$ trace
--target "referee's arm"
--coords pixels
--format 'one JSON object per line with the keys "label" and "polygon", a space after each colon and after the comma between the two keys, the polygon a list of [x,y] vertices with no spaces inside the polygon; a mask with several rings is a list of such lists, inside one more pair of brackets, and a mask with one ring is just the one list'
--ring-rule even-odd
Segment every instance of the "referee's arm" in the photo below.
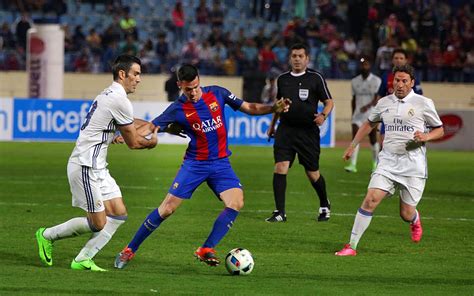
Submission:
{"label": "referee's arm", "polygon": [[321,113],[315,114],[315,117],[314,122],[319,126],[321,126],[329,115],[332,110],[334,106],[334,104],[333,100],[328,98],[329,99],[327,99],[323,101],[324,107]]}

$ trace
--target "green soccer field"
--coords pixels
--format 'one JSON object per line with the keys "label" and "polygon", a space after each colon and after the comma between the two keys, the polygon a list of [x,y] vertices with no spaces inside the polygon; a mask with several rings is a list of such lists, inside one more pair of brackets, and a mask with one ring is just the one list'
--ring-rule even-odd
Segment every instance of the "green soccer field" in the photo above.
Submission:
{"label": "green soccer field", "polygon": [[0,295],[17,294],[85,294],[108,295],[116,294],[263,295],[474,295],[474,256],[472,251],[474,228],[474,154],[470,152],[448,152],[428,151],[429,175],[424,196],[419,206],[425,235],[419,244],[412,244],[408,226],[398,215],[399,197],[385,200],[374,215],[372,223],[359,244],[358,257],[342,258],[333,255],[348,241],[355,213],[363,198],[370,175],[369,149],[362,149],[359,159],[359,174],[349,174],[343,171],[342,149],[322,149],[321,170],[325,177],[332,206],[331,221],[322,223],[315,222],[316,213],[319,206],[316,195],[307,180],[301,166],[296,165],[290,170],[287,192],[287,223],[270,224],[263,221],[273,210],[272,180],[273,160],[271,148],[233,146],[232,163],[245,188],[245,206],[232,229],[216,249],[222,258],[231,248],[244,247],[252,252],[256,263],[253,273],[246,277],[228,275],[223,264],[213,269],[193,258],[193,251],[204,242],[222,206],[205,184],[198,188],[191,200],[185,202],[179,210],[145,241],[134,260],[123,270],[113,270],[113,259],[131,238],[147,214],[161,202],[181,162],[185,146],[163,145],[153,150],[132,151],[123,146],[114,146],[109,149],[109,168],[122,190],[129,213],[129,218],[95,260],[99,266],[109,269],[106,273],[70,270],[69,264],[89,237],[85,236],[54,242],[54,266],[47,268],[40,265],[34,233],[40,226],[50,226],[84,214],[81,210],[72,208],[65,167],[74,143],[22,143],[0,142]]}

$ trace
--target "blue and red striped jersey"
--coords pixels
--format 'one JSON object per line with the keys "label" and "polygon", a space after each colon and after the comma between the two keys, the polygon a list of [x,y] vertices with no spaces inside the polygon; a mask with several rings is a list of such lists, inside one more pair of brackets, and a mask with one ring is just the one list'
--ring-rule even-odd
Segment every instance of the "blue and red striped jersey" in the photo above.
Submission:
{"label": "blue and red striped jersey", "polygon": [[243,100],[238,98],[227,89],[217,86],[209,86],[205,87],[201,87],[202,93],[201,99],[195,103],[190,102],[183,94],[162,113],[151,122],[156,126],[160,126],[161,131],[172,123],[178,123],[183,127],[186,134],[190,137],[190,141],[184,157],[185,159],[204,160],[213,160],[230,156],[231,152],[228,148],[228,142],[227,129],[224,108],[227,103],[233,110],[237,110],[241,107]]}

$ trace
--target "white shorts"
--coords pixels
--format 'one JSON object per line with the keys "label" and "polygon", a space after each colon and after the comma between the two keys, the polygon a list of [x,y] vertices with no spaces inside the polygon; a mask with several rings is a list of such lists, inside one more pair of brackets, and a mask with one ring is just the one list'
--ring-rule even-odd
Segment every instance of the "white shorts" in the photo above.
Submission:
{"label": "white shorts", "polygon": [[113,178],[109,173],[108,169],[94,169],[90,167],[84,166],[69,162],[67,168],[67,173],[72,195],[72,206],[81,208],[86,211],[92,213],[105,211],[105,207],[103,201],[109,200],[115,198],[122,197],[122,195],[119,187]]}
{"label": "white shorts", "polygon": [[372,176],[368,186],[368,188],[375,188],[383,190],[389,192],[390,195],[393,195],[397,189],[399,189],[400,195],[401,200],[406,204],[416,207],[420,201],[425,187],[426,179],[417,177],[409,177],[397,176],[395,180],[387,176],[376,173],[375,172]]}

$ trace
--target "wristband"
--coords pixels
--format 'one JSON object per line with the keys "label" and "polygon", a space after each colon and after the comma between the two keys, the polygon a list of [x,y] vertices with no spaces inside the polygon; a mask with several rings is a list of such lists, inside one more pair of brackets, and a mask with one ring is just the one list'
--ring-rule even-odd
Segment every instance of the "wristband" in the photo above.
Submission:
{"label": "wristband", "polygon": [[328,118],[326,117],[328,116],[324,113],[322,112],[319,114],[323,115],[324,119]]}

